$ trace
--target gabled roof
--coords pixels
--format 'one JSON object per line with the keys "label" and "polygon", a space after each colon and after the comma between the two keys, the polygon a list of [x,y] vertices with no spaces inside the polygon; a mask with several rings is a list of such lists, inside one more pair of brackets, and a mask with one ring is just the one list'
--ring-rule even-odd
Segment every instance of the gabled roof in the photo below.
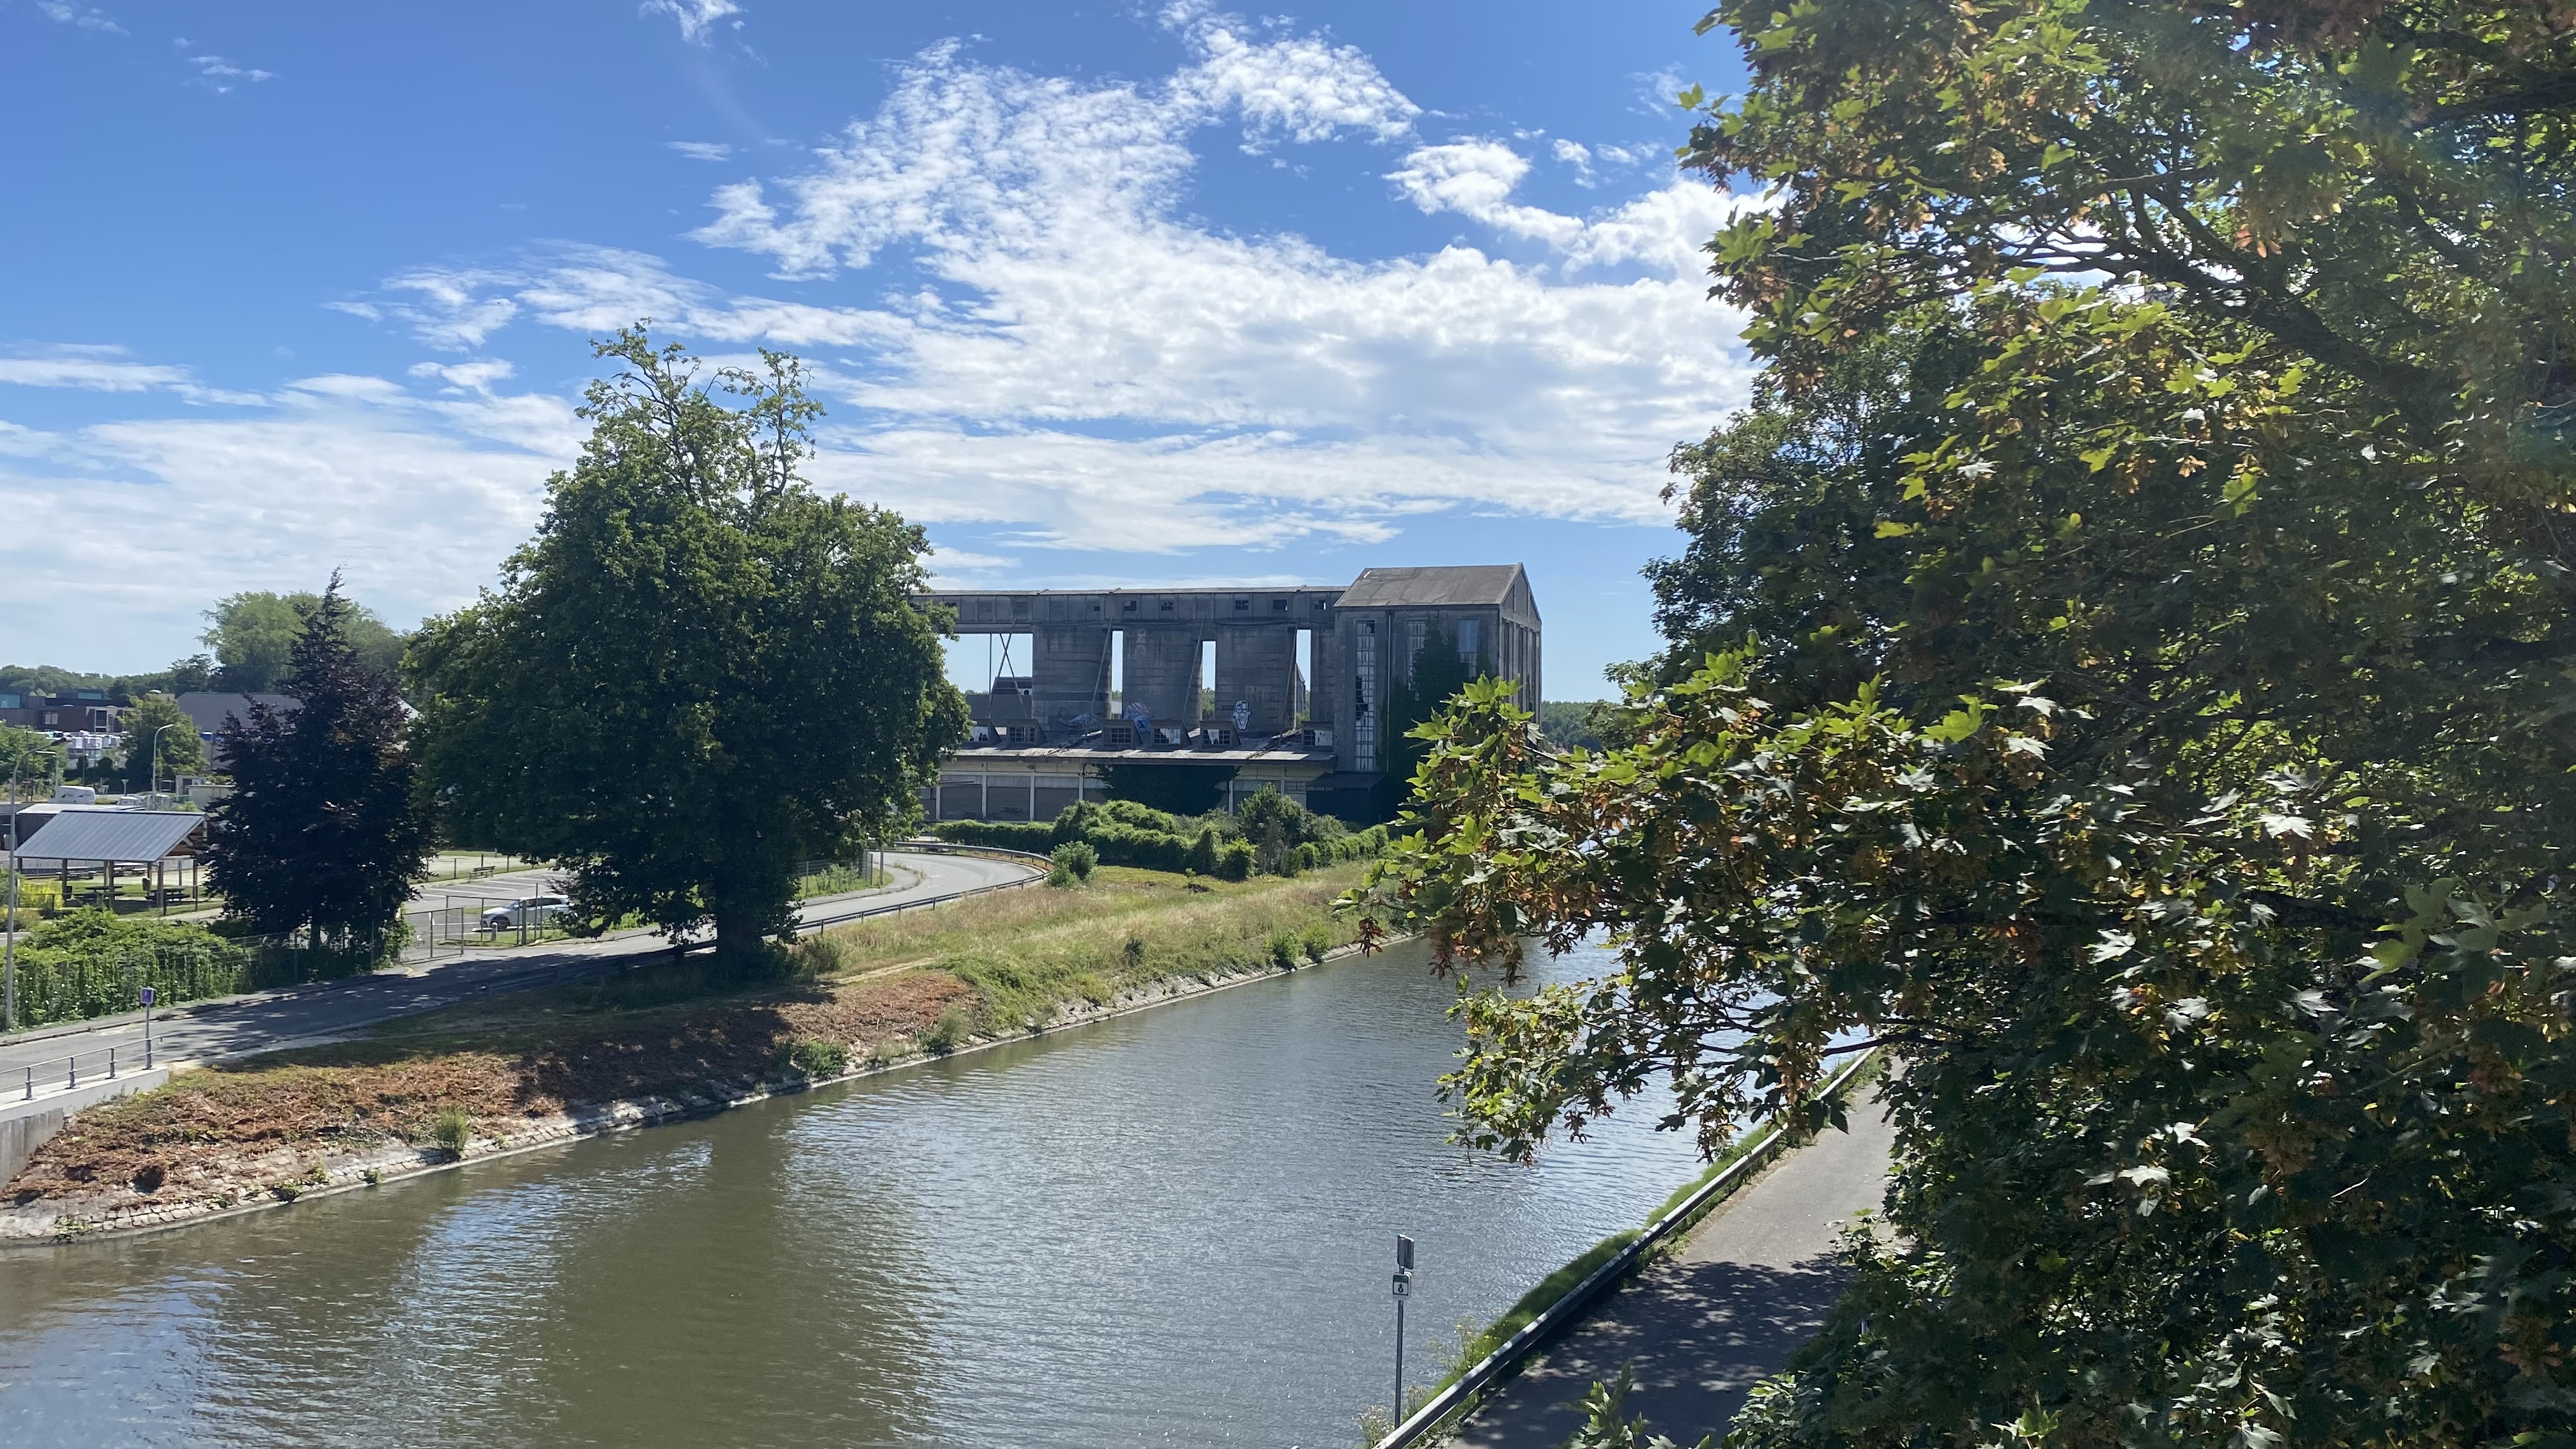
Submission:
{"label": "gabled roof", "polygon": [[1476,566],[1375,568],[1364,570],[1337,602],[1344,608],[1417,607],[1447,605],[1498,605],[1505,602],[1522,571],[1520,564]]}
{"label": "gabled roof", "polygon": [[1337,608],[1352,609],[1457,606],[1499,606],[1536,620],[1536,611],[1522,564],[1386,568],[1365,569],[1339,599]]}
{"label": "gabled roof", "polygon": [[125,810],[101,807],[66,807],[22,840],[19,849],[21,870],[49,869],[63,862],[151,863],[165,858],[207,819],[194,812]]}

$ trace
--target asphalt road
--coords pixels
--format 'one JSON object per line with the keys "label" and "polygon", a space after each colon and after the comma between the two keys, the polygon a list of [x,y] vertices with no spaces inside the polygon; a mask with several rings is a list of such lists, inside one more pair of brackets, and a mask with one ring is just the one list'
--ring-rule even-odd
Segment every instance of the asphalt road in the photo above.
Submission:
{"label": "asphalt road", "polygon": [[1462,1449],[1559,1449],[1583,1423],[1576,1406],[1593,1382],[1614,1379],[1624,1363],[1636,1368],[1627,1416],[1645,1415],[1650,1429],[1687,1446],[1712,1430],[1721,1438],[1753,1385],[1781,1368],[1789,1355],[1819,1329],[1845,1282],[1828,1257],[1839,1229],[1859,1211],[1880,1207],[1893,1141],[1893,1132],[1874,1099],[1851,1113],[1848,1132],[1829,1132],[1765,1170],[1698,1227],[1680,1255],[1641,1272],[1563,1336],[1547,1355],[1491,1396],[1449,1443]]}
{"label": "asphalt road", "polygon": [[[658,935],[641,931],[590,941],[483,950],[398,970],[157,1012],[152,1031],[156,1063],[203,1061],[328,1039],[374,1023],[484,996],[612,970],[670,948]],[[894,851],[887,859],[905,885],[808,901],[800,911],[800,924],[818,925],[1035,878],[1042,872],[1019,862],[987,857]],[[105,1052],[114,1045],[121,1069],[141,1065],[143,1031],[139,1017],[115,1017],[77,1028],[0,1040],[0,1096],[14,1098],[27,1066],[39,1068],[37,1091],[59,1086],[60,1059],[79,1053],[83,1081],[105,1070]]]}

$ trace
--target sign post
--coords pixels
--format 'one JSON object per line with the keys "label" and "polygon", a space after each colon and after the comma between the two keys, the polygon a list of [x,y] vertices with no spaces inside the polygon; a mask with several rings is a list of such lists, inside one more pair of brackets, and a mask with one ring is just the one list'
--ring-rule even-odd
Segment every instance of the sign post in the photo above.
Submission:
{"label": "sign post", "polygon": [[1409,1294],[1414,1256],[1414,1241],[1408,1236],[1399,1234],[1396,1239],[1397,1268],[1393,1276],[1393,1291],[1396,1319],[1395,1362],[1395,1386],[1391,1412],[1393,1421],[1401,1423],[1405,1417],[1404,1400],[1404,1347],[1405,1305]]}
{"label": "sign post", "polygon": [[156,998],[155,988],[147,985],[140,989],[140,999],[144,1015],[144,1031],[145,1067],[148,1071],[153,1065],[153,1050],[151,1030],[152,1011]]}

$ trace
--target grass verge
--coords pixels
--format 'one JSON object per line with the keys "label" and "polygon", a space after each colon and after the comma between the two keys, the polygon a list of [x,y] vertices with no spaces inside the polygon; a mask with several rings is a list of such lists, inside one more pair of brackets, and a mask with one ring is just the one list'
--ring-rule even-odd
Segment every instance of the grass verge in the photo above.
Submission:
{"label": "grass verge", "polygon": [[737,1095],[829,1075],[821,1066],[874,1067],[1013,1035],[1276,968],[1273,942],[1283,931],[1340,945],[1353,933],[1329,908],[1361,866],[1297,877],[1210,884],[1152,871],[1101,868],[1086,889],[1004,891],[941,908],[870,919],[810,935],[782,953],[780,974],[754,982],[726,975],[705,958],[662,958],[624,972],[397,1020],[357,1040],[257,1057],[184,1073],[164,1088],[88,1108],[5,1185],[7,1205],[112,1226],[119,1216],[229,1207],[292,1186],[400,1169],[404,1153],[424,1163],[456,1156],[460,1112],[470,1141],[509,1144],[581,1110],[650,1097],[715,1104]]}

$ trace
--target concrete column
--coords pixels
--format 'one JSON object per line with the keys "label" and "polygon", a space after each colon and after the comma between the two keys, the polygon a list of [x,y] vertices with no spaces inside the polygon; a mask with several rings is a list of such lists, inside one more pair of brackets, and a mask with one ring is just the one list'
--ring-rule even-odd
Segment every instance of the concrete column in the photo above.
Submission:
{"label": "concrete column", "polygon": [[1316,729],[1336,729],[1338,721],[1348,714],[1349,681],[1343,668],[1339,629],[1329,620],[1313,629],[1311,637],[1311,676],[1309,680],[1310,718]]}
{"label": "concrete column", "polygon": [[1197,720],[1200,687],[1201,641],[1198,628],[1186,624],[1130,628],[1124,631],[1122,688],[1125,701],[1144,705],[1156,726],[1187,728]]}
{"label": "concrete column", "polygon": [[1294,628],[1257,624],[1222,624],[1217,629],[1216,718],[1231,725],[1233,707],[1239,700],[1250,705],[1249,723],[1245,728],[1248,737],[1265,738],[1287,729],[1293,717],[1295,657]]}
{"label": "concrete column", "polygon": [[1101,625],[1038,626],[1033,635],[1033,710],[1041,724],[1051,727],[1075,716],[1089,715],[1094,727],[1107,716],[1107,691],[1111,630]]}

